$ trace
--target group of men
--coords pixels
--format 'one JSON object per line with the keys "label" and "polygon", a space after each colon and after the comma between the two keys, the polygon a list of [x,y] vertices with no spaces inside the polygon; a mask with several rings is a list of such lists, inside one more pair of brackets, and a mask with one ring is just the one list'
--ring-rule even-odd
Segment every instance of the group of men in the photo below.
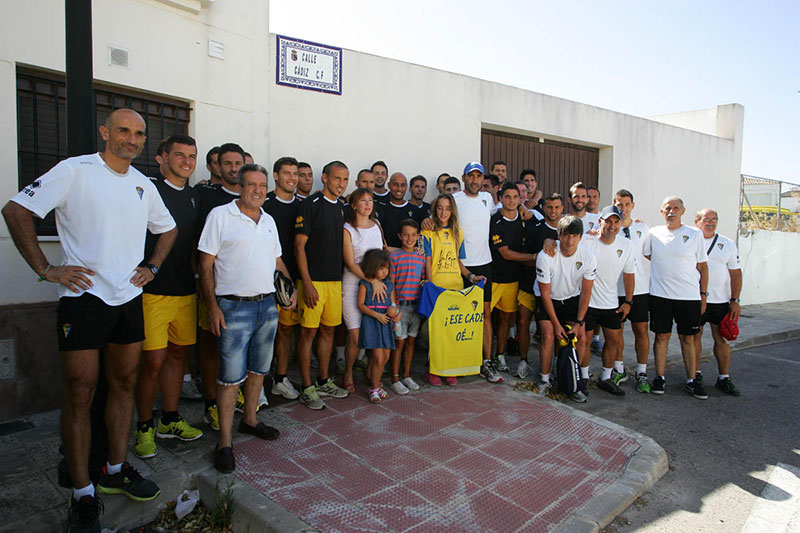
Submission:
{"label": "group of men", "polygon": [[[64,160],[14,197],[1,211],[21,254],[41,280],[59,284],[57,330],[64,387],[61,436],[74,489],[69,511],[70,531],[99,531],[100,503],[89,475],[90,410],[103,352],[107,387],[108,459],[97,480],[97,491],[143,501],[154,499],[160,490],[125,461],[134,405],[137,410],[135,454],[146,459],[158,453],[154,437],[194,440],[203,434],[180,416],[178,407],[189,348],[196,343],[206,423],[219,433],[213,464],[221,473],[235,470],[232,431],[234,409],[243,412],[238,431],[272,441],[280,432],[257,420],[256,411],[265,404],[263,376],[273,372],[273,393],[320,410],[324,397],[343,398],[349,394],[328,376],[335,329],[342,321],[343,228],[350,171],[340,160],[326,164],[321,173],[322,189],[315,193],[312,166],[284,156],[273,164],[274,191],[269,191],[269,170],[249,161],[242,147],[230,142],[210,150],[205,158],[210,181],[189,187],[199,151],[193,138],[179,134],[164,140],[158,150],[160,179],[148,179],[131,166],[146,142],[144,119],[132,110],[118,109],[99,128],[106,145],[103,152]],[[729,348],[718,327],[724,317],[738,318],[741,277],[735,243],[716,233],[716,212],[703,209],[695,220],[701,232],[682,224],[683,205],[679,198],[667,198],[661,208],[667,225],[651,229],[632,218],[633,194],[618,190],[613,203],[598,213],[599,192],[578,182],[570,190],[568,216],[561,194],[542,195],[534,170],[524,170],[515,184],[507,176],[507,165],[499,160],[488,174],[480,163],[467,163],[460,180],[443,172],[436,180],[437,193],[451,193],[458,211],[465,252],[463,263],[475,277],[485,277],[484,317],[496,310],[496,351],[493,355],[493,320],[484,319],[482,376],[496,384],[505,370],[507,340],[517,328],[520,359],[515,374],[526,378],[531,320],[538,322],[541,367],[540,394],[548,392],[554,340],[565,337],[569,325],[579,341],[582,387],[572,398],[584,402],[591,332],[599,324],[605,338],[600,388],[619,395],[627,374],[622,366],[622,324],[630,320],[636,339],[638,391],[664,394],[666,349],[674,320],[677,324],[687,372],[687,389],[697,398],[706,398],[698,366],[700,324],[711,322],[720,373],[716,386],[728,394],[739,394],[729,377]],[[356,186],[371,189],[387,245],[398,247],[398,230],[406,218],[429,224],[426,178],[389,172],[386,163],[379,161],[357,173]],[[33,221],[54,209],[64,257],[61,265],[51,265],[37,242]],[[277,273],[296,282],[291,302],[275,303]],[[656,376],[651,386],[647,380],[648,322],[655,335]],[[294,333],[301,385],[298,391],[287,377]],[[159,391],[162,397],[162,416],[156,425],[151,414]],[[312,349],[316,339],[317,379],[312,379]]]}

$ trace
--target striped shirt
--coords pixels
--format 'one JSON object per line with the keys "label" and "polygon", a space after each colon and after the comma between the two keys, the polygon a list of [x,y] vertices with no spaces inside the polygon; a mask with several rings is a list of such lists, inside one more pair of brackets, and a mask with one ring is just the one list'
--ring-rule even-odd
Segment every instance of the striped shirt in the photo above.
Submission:
{"label": "striped shirt", "polygon": [[416,253],[407,252],[401,249],[398,249],[390,254],[390,258],[393,272],[396,295],[396,300],[414,301],[419,299],[421,291],[420,283],[424,275],[425,261],[424,257]]}

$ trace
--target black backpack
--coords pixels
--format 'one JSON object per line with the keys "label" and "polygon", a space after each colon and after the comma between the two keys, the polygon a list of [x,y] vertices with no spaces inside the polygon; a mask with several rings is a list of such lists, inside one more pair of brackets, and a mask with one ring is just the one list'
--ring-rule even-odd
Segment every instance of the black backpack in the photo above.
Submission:
{"label": "black backpack", "polygon": [[578,392],[580,381],[580,368],[577,353],[575,348],[576,342],[575,334],[571,332],[571,327],[567,325],[568,340],[559,340],[560,348],[556,360],[556,372],[558,388],[559,392],[568,395]]}

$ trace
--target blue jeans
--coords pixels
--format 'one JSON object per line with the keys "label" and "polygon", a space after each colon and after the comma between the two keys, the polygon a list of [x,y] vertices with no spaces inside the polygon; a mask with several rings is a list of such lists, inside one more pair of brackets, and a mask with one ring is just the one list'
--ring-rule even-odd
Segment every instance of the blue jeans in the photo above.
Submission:
{"label": "blue jeans", "polygon": [[221,363],[217,383],[223,385],[237,385],[245,380],[248,372],[260,375],[268,374],[272,362],[274,341],[278,322],[278,310],[273,294],[259,301],[238,301],[216,298],[225,318],[226,328],[222,329],[218,342]]}

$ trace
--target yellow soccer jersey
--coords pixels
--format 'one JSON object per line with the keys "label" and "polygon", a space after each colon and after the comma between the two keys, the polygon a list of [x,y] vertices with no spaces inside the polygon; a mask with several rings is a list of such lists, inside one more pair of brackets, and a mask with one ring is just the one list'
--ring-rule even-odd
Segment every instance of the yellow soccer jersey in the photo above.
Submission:
{"label": "yellow soccer jersey", "polygon": [[428,317],[430,373],[439,376],[460,376],[479,374],[482,361],[483,311],[483,287],[475,286],[460,290],[448,290],[429,282],[424,285],[417,312]]}
{"label": "yellow soccer jersey", "polygon": [[465,258],[463,239],[455,237],[449,226],[435,231],[423,230],[421,237],[425,256],[432,259],[432,277],[431,281],[440,287],[459,290],[464,287],[458,260]]}

